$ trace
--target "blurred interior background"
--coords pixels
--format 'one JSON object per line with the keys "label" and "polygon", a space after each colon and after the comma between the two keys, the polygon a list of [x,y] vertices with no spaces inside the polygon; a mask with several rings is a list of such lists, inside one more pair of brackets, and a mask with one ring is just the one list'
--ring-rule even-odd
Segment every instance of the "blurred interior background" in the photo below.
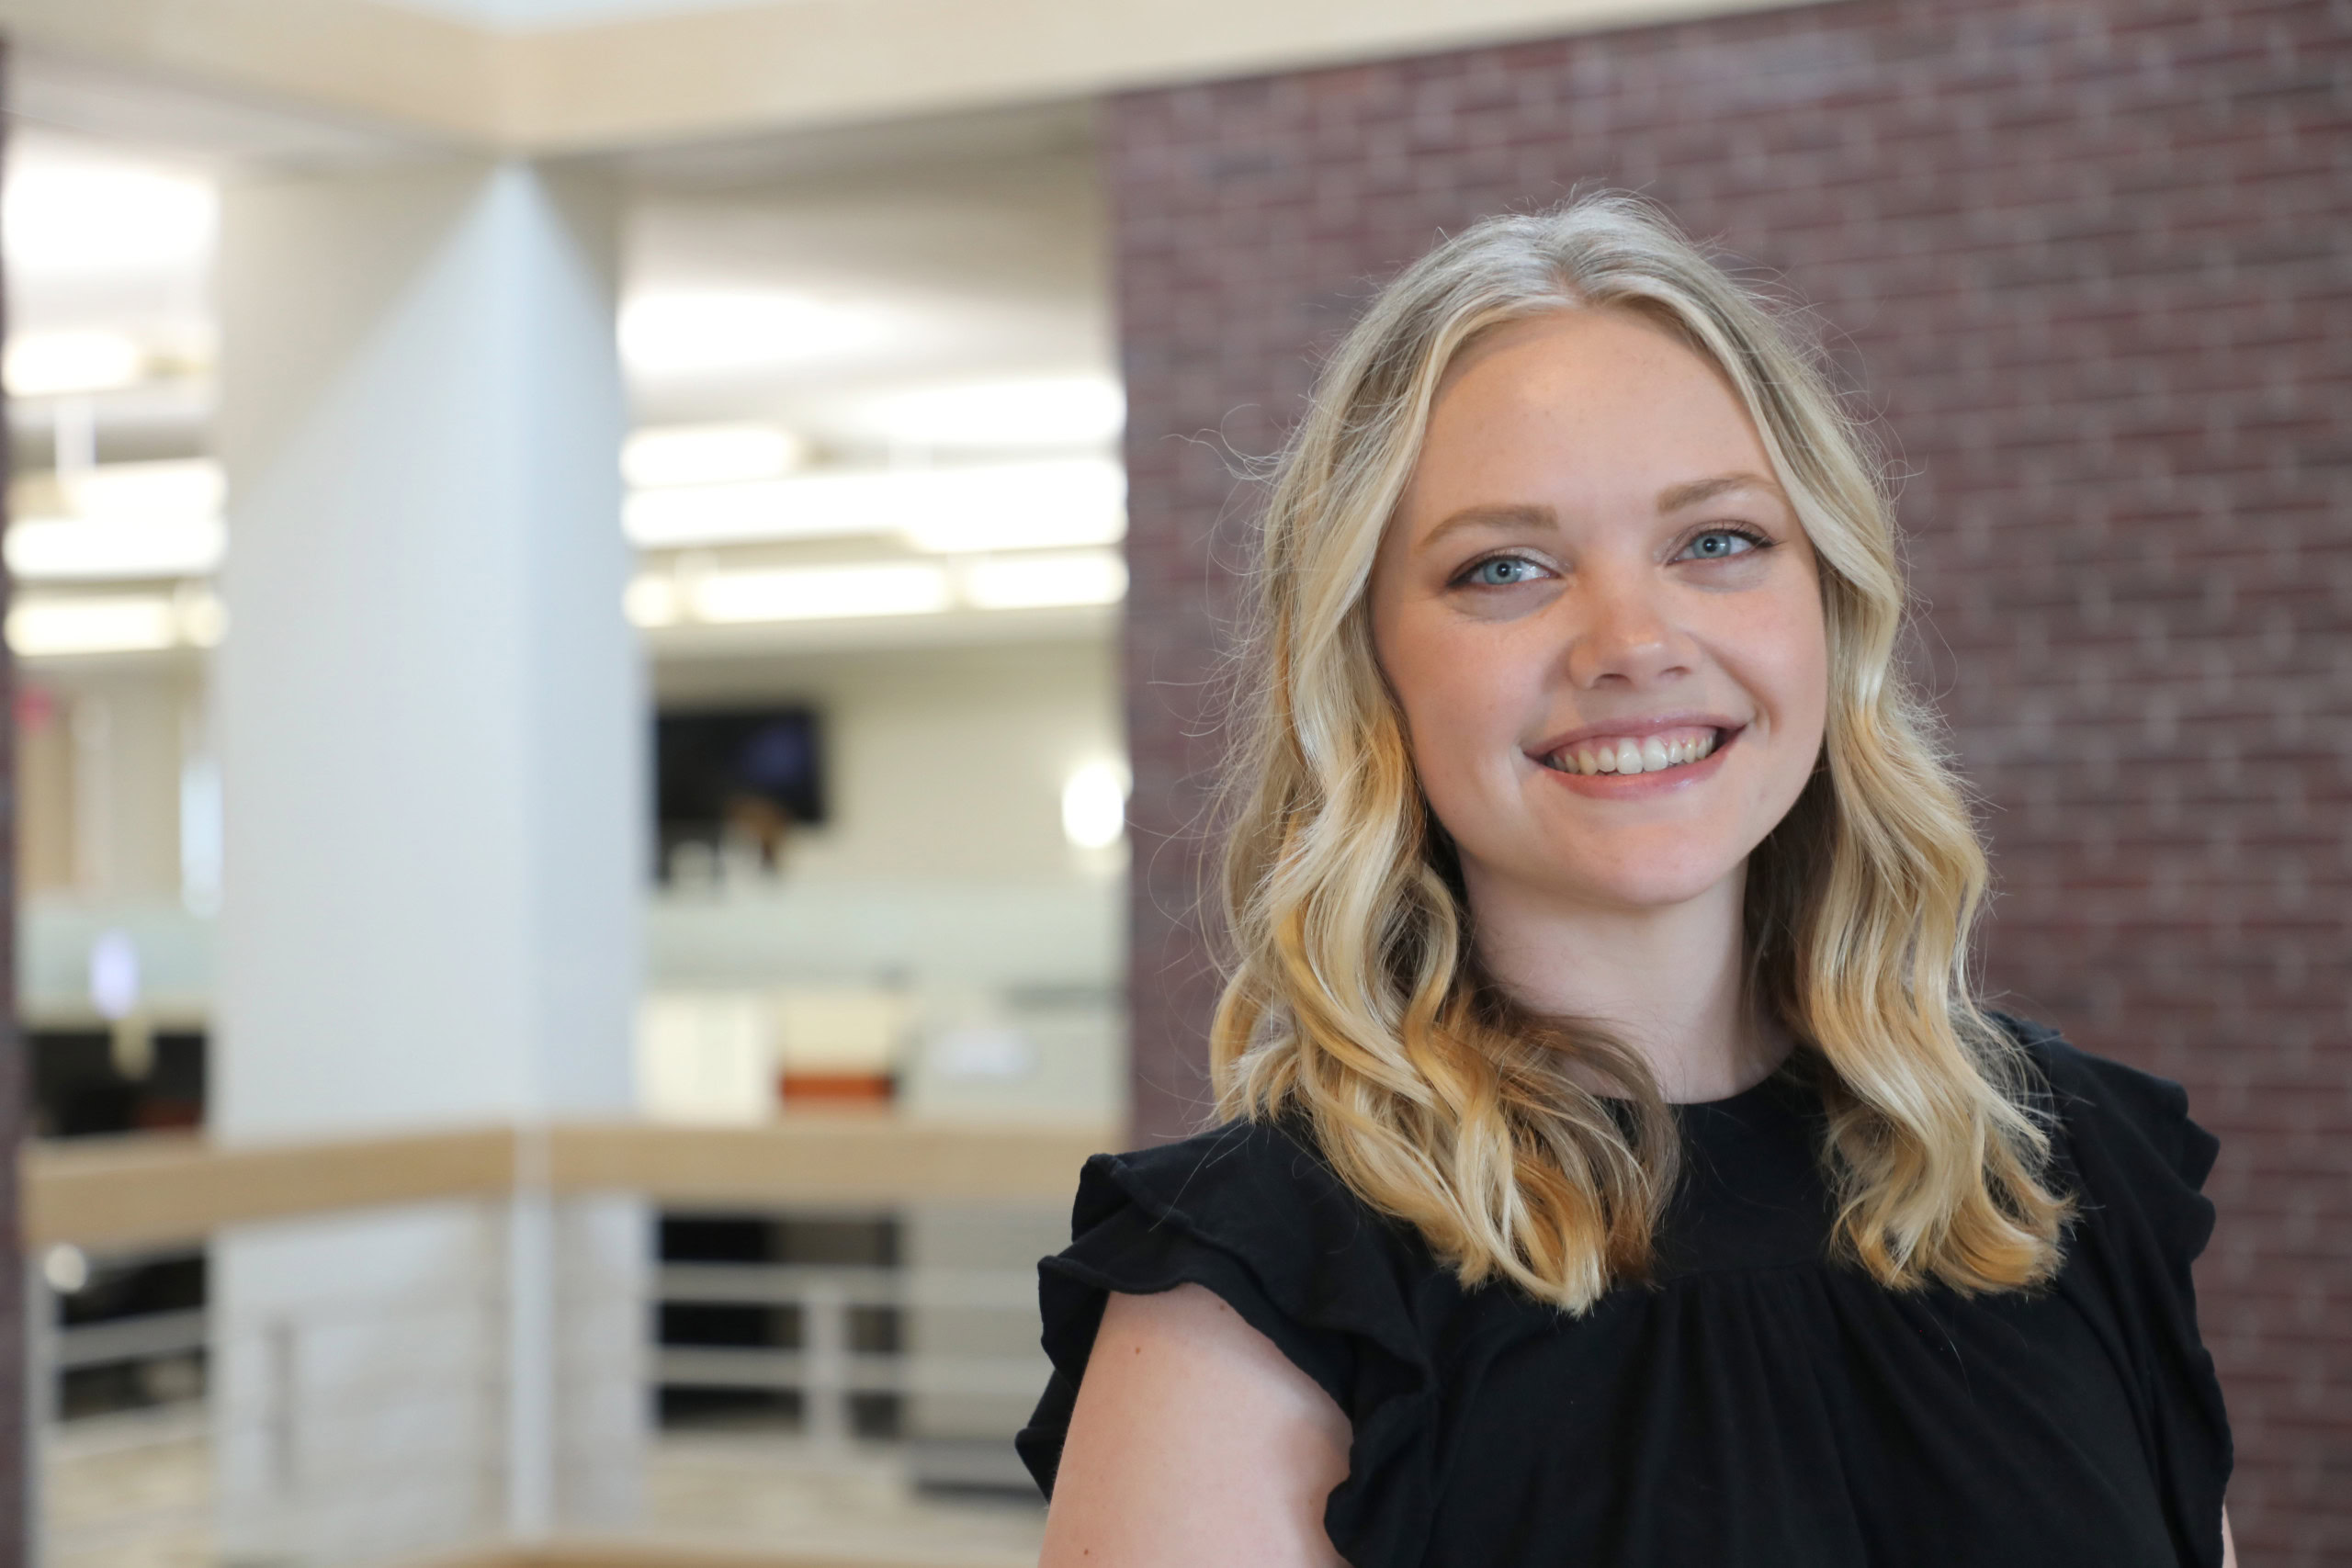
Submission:
{"label": "blurred interior background", "polygon": [[1600,183],[1640,188],[1822,310],[1829,349],[1891,434],[1926,618],[1915,651],[1984,800],[2002,883],[1987,975],[2007,1003],[2182,1082],[2223,1143],[2221,1234],[2199,1277],[2241,1440],[2232,1513],[2248,1562],[2352,1562],[2352,544],[2350,22],[2326,0],[1455,0],[1385,5],[1066,0],[0,0],[8,58],[5,248],[17,1022],[24,1066],[21,1311],[25,1556],[61,1568],[312,1568],[429,1560],[997,1564],[1033,1562],[1043,1512],[1010,1444],[1042,1382],[1032,1265],[1060,1244],[1081,1157],[1197,1125],[1213,969],[1198,912],[1200,834],[1256,458],[1277,446],[1322,347],[1379,281],[1447,229]]}

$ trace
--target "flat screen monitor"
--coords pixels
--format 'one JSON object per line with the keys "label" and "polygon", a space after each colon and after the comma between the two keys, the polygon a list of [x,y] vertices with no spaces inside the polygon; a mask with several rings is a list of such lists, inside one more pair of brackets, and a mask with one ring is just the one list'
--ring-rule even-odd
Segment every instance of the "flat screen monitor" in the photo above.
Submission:
{"label": "flat screen monitor", "polygon": [[667,878],[676,847],[695,842],[717,849],[730,840],[755,847],[763,861],[774,866],[791,828],[824,821],[823,761],[820,718],[812,708],[797,706],[674,711],[659,714],[655,724],[656,801],[661,874]]}

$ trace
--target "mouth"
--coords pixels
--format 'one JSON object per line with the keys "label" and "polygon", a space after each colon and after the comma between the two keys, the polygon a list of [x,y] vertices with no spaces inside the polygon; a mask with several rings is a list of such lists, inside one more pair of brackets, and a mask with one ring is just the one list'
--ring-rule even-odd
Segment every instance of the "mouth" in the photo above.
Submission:
{"label": "mouth", "polygon": [[1556,773],[1582,777],[1668,774],[1695,767],[1720,752],[1739,732],[1736,728],[1684,726],[1639,734],[1591,736],[1564,744],[1535,759],[1541,765]]}

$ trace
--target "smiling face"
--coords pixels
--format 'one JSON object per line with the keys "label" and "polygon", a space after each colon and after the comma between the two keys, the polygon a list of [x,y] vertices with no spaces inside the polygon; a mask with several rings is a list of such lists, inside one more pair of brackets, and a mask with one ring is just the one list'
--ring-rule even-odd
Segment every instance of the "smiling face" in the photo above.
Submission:
{"label": "smiling face", "polygon": [[1815,558],[1741,401],[1713,366],[1663,331],[1623,311],[1571,311],[1509,324],[1482,338],[1453,367],[1434,405],[1421,457],[1375,564],[1370,593],[1375,656],[1403,713],[1422,788],[1459,852],[1474,910],[1495,897],[1597,909],[1655,909],[1723,888],[1799,797],[1823,746],[1829,660]]}

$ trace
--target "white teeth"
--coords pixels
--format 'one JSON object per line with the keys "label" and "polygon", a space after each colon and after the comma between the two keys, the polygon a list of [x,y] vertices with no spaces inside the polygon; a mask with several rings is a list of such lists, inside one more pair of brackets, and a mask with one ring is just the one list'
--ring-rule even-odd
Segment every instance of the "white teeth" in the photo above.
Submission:
{"label": "white teeth", "polygon": [[1702,761],[1721,747],[1722,732],[1709,729],[1668,739],[1657,734],[1636,739],[1629,737],[1563,748],[1550,754],[1544,761],[1556,771],[1579,775],[1609,774],[1634,775],[1655,773]]}
{"label": "white teeth", "polygon": [[1604,774],[1637,775],[1694,763],[1712,755],[1720,747],[1721,733],[1711,729],[1668,740],[1656,734],[1638,739],[1630,737],[1565,748],[1550,756],[1550,763],[1560,772],[1583,775]]}

